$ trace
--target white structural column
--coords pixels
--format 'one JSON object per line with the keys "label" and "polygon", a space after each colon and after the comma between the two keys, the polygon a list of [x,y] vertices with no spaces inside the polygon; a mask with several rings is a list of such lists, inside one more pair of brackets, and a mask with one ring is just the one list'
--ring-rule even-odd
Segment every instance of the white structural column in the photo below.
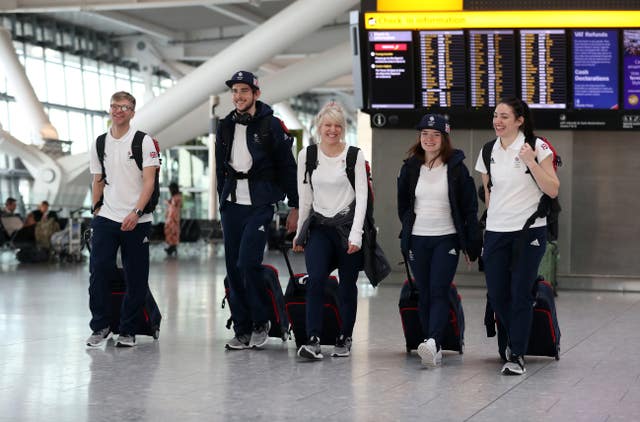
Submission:
{"label": "white structural column", "polygon": [[[151,133],[156,133],[206,101],[210,95],[224,90],[224,83],[237,69],[252,70],[289,46],[302,37],[313,32],[360,2],[356,0],[298,0],[200,66],[182,79],[173,87],[140,109],[136,116],[136,127]],[[294,79],[303,77],[303,75],[295,75]],[[322,66],[332,66],[329,62]]]}
{"label": "white structural column", "polygon": [[17,56],[12,41],[10,32],[5,29],[0,27],[0,64],[3,68],[15,94],[17,103],[22,109],[32,128],[33,132],[43,139],[58,139],[58,134],[55,128],[51,124],[29,81],[24,69]]}

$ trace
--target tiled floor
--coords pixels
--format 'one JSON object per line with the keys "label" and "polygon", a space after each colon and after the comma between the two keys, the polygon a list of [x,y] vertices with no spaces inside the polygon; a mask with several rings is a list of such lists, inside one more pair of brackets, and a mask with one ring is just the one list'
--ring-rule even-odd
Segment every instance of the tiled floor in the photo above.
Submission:
{"label": "tiled floor", "polygon": [[[271,340],[266,350],[225,351],[223,345],[231,334],[224,326],[229,312],[222,308],[224,267],[219,250],[209,246],[183,248],[180,258],[165,260],[160,245],[153,248],[151,286],[164,317],[159,342],[142,336],[134,349],[116,349],[112,341],[102,349],[88,350],[83,346],[88,333],[87,265],[17,265],[9,251],[0,255],[0,421],[243,421],[247,420],[416,421],[541,421],[640,421],[640,294],[561,291],[557,303],[562,335],[561,359],[529,358],[525,377],[502,377],[495,339],[486,338],[483,323],[485,291],[475,288],[461,288],[467,323],[465,354],[446,353],[440,369],[423,369],[416,354],[406,355],[397,306],[399,285],[388,283],[374,290],[366,282],[360,283],[360,298],[352,358],[326,358],[321,362],[302,362],[296,359],[294,343]],[[273,254],[267,260],[284,269],[281,258]],[[281,282],[286,283],[286,274],[281,271]]]}

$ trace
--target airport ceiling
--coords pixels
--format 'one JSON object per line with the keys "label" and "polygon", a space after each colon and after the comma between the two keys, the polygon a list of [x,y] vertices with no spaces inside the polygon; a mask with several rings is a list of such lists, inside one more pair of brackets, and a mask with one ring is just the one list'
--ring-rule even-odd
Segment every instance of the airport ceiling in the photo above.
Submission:
{"label": "airport ceiling", "polygon": [[[2,0],[0,4],[0,13],[31,13],[105,33],[121,42],[123,54],[133,59],[140,59],[139,54],[140,41],[144,41],[151,47],[148,51],[160,68],[186,71],[184,66],[174,65],[187,63],[196,65],[215,55],[294,2],[289,0],[141,0]],[[348,13],[344,13],[333,21],[314,33],[294,43],[291,47],[272,58],[260,67],[259,73],[264,75],[278,70],[316,53],[320,53],[349,40],[348,23]],[[351,75],[347,75],[318,88],[325,91],[339,90],[343,94],[352,90]],[[281,33],[286,36],[286,26]],[[292,26],[301,22],[291,22]],[[150,60],[147,53],[145,60]]]}

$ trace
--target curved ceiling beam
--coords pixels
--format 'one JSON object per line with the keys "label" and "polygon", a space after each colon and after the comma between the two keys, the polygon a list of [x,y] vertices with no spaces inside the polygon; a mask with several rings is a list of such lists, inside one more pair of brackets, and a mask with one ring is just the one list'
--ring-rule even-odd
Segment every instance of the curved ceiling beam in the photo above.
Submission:
{"label": "curved ceiling beam", "polygon": [[[136,114],[136,124],[140,129],[151,133],[155,133],[183,116],[207,100],[212,93],[220,92],[225,89],[224,81],[238,69],[254,69],[291,45],[302,37],[313,32],[343,13],[353,6],[358,4],[358,0],[298,0],[234,43],[181,79],[176,85],[141,108]],[[304,25],[296,25],[292,22],[304,22]],[[321,67],[332,66],[325,62]]]}

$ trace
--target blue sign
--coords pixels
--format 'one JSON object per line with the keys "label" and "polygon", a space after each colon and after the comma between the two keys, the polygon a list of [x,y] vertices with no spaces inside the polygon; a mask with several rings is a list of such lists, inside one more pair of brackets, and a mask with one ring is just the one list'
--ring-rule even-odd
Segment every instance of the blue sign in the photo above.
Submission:
{"label": "blue sign", "polygon": [[618,99],[619,95],[618,88],[618,32],[614,30],[590,30],[573,30],[573,77],[574,109],[619,109]]}

